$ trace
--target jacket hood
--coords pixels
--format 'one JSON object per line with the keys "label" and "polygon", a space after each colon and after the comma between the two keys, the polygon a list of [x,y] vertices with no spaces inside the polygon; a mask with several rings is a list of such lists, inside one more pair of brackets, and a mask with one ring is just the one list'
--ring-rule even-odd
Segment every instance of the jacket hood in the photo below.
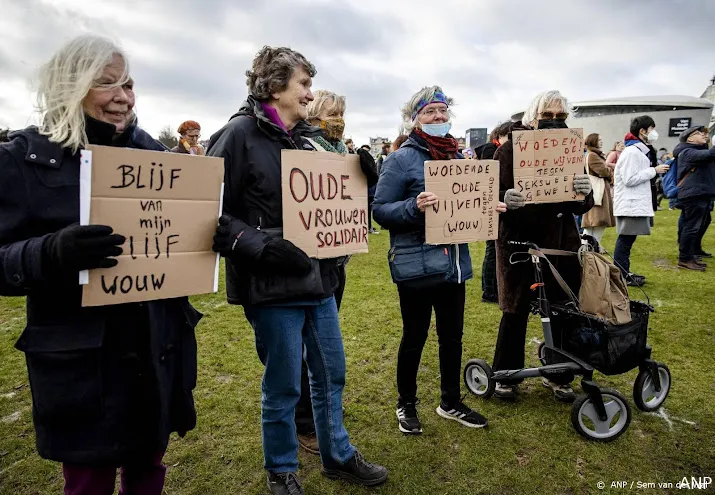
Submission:
{"label": "jacket hood", "polygon": [[694,144],[690,143],[679,143],[675,148],[673,152],[674,158],[677,158],[679,154],[683,151],[687,149],[696,149],[707,150],[707,144],[699,145]]}

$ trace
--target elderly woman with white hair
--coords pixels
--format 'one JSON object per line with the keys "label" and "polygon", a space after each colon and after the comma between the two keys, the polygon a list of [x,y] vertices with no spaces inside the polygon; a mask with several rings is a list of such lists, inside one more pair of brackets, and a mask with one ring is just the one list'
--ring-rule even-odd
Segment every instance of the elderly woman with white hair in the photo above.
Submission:
{"label": "elderly woman with white hair", "polygon": [[80,150],[91,144],[162,151],[166,149],[137,126],[134,112],[135,94],[126,54],[110,40],[86,34],[67,43],[41,68],[38,98],[43,123],[11,134],[11,141],[0,146],[0,296],[27,296],[27,325],[15,346],[25,353],[32,396],[37,449],[42,457],[62,462],[66,495],[101,495],[114,493],[116,470],[121,467],[121,493],[162,494],[166,469],[161,462],[171,431],[178,431],[182,436],[197,423],[192,394],[196,379],[196,342],[193,330],[201,316],[184,298],[101,307],[82,307],[78,271],[114,267],[126,241],[109,226],[79,224]]}
{"label": "elderly woman with white hair", "polygon": [[397,285],[403,322],[403,335],[398,354],[397,369],[398,402],[396,412],[399,430],[406,434],[422,434],[422,425],[417,413],[417,375],[423,349],[426,342],[433,309],[436,316],[436,330],[438,335],[441,382],[441,402],[436,411],[438,415],[471,428],[481,428],[487,425],[487,419],[464,404],[460,393],[462,348],[465,300],[465,282],[472,277],[472,264],[467,244],[435,246],[425,245],[425,210],[440,200],[434,193],[425,190],[424,161],[460,158],[458,141],[449,134],[451,115],[449,108],[454,101],[445,95],[439,86],[424,87],[412,97],[402,110],[403,124],[411,134],[402,146],[387,157],[382,166],[374,203],[376,220],[391,232],[389,262],[393,280]]}
{"label": "elderly woman with white hair", "polygon": [[[521,122],[513,123],[508,134],[508,139],[496,152],[494,158],[500,162],[500,196],[506,204],[508,211],[500,217],[499,234],[496,244],[499,305],[503,312],[497,340],[493,366],[493,370],[520,369],[524,368],[525,339],[532,292],[530,288],[533,283],[533,268],[527,263],[510,264],[510,258],[513,253],[524,249],[509,244],[509,241],[532,242],[543,248],[577,251],[581,245],[579,233],[573,215],[586,213],[594,205],[590,181],[587,174],[579,174],[574,177],[573,186],[575,192],[586,195],[584,200],[557,203],[525,204],[525,197],[514,188],[512,132],[518,130],[567,128],[568,102],[558,91],[547,91],[536,96],[525,113]],[[544,385],[552,389],[556,398],[566,402],[575,400],[575,395],[569,384],[574,379],[571,373],[550,376],[543,379]],[[576,258],[556,257],[552,261],[573,291],[577,294],[580,281],[580,267]],[[502,380],[495,389],[495,396],[512,400],[516,398],[516,386],[520,380]],[[546,271],[544,275],[550,297],[558,297],[559,287]]]}

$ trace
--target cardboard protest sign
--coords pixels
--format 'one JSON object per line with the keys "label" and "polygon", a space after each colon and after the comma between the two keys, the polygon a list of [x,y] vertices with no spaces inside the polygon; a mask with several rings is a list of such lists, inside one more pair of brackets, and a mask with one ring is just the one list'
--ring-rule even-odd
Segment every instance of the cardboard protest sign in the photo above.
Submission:
{"label": "cardboard protest sign", "polygon": [[527,203],[552,203],[568,201],[583,200],[584,196],[573,191],[573,175],[586,173],[583,148],[583,129],[568,129],[514,131],[512,137],[514,152],[514,188],[523,194]]}
{"label": "cardboard protest sign", "polygon": [[80,173],[80,195],[81,225],[96,224],[109,225],[126,239],[117,267],[93,270],[79,274],[83,285],[82,306],[98,306],[169,298],[214,292],[218,289],[218,255],[212,251],[212,242],[221,208],[223,173],[223,160],[218,158],[91,145],[82,151]]}
{"label": "cardboard protest sign", "polygon": [[282,150],[282,193],[283,237],[296,245],[312,258],[332,258],[350,254],[368,253],[368,207],[366,179],[360,167],[358,155],[340,155],[335,153],[293,150]]}
{"label": "cardboard protest sign", "polygon": [[439,202],[425,210],[425,235],[427,244],[454,244],[496,239],[498,234],[498,217],[497,208],[499,201],[499,162],[494,160],[475,160],[455,159],[455,160],[425,161],[425,190],[433,193],[439,198]]}

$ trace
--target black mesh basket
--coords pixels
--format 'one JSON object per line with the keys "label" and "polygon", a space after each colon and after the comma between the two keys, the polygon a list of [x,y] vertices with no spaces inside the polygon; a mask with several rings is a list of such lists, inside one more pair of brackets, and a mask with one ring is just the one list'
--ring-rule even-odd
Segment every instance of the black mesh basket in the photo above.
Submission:
{"label": "black mesh basket", "polygon": [[649,314],[652,310],[647,304],[636,301],[630,301],[632,321],[622,325],[614,325],[604,321],[558,305],[552,305],[551,324],[556,346],[574,355],[589,364],[602,373],[608,375],[615,375],[624,373],[638,367],[641,362],[649,357],[650,352],[647,346],[647,335]]}

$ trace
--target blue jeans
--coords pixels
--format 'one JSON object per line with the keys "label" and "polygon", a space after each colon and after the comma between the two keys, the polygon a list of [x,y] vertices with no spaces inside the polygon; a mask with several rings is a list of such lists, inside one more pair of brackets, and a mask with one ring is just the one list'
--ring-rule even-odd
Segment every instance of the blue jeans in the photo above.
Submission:
{"label": "blue jeans", "polygon": [[355,453],[343,424],[342,411],[342,394],[345,383],[345,357],[335,298],[317,301],[315,305],[285,306],[245,307],[245,314],[255,333],[258,354],[265,367],[262,383],[262,434],[265,469],[273,473],[294,472],[298,471],[298,446],[295,419],[295,411],[301,392],[301,365],[305,348],[305,360],[308,366],[312,403],[318,443],[323,465],[329,467],[348,462]]}

